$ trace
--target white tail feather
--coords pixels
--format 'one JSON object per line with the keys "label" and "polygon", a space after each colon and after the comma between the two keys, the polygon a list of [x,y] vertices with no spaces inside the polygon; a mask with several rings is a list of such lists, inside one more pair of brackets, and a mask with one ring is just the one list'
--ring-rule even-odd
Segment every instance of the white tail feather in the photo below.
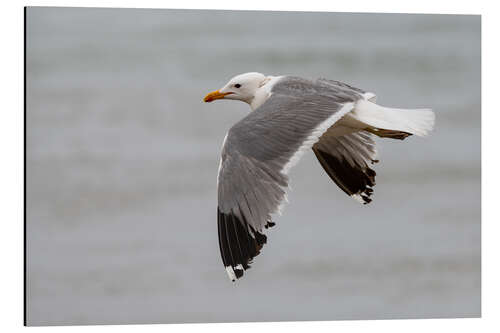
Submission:
{"label": "white tail feather", "polygon": [[402,109],[382,107],[372,102],[365,100],[360,100],[351,114],[356,120],[373,127],[381,129],[391,130],[407,132],[419,136],[425,136],[433,129],[435,118],[434,112],[430,109]]}

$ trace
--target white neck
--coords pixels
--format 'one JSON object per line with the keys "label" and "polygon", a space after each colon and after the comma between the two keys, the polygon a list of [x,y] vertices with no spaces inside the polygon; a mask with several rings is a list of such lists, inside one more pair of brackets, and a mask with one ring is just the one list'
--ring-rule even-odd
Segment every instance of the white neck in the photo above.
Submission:
{"label": "white neck", "polygon": [[264,84],[256,90],[254,97],[249,104],[253,112],[255,110],[263,104],[271,95],[271,90],[274,85],[283,77],[281,76],[269,76],[264,80]]}

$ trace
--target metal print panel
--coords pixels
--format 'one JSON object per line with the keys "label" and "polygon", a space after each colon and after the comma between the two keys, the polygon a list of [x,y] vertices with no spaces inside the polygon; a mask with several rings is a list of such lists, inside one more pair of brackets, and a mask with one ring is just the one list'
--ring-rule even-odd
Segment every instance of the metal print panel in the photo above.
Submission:
{"label": "metal print panel", "polygon": [[480,16],[236,11],[28,7],[26,17],[26,325],[58,325],[268,321],[480,317],[480,135],[481,97],[480,76]]}

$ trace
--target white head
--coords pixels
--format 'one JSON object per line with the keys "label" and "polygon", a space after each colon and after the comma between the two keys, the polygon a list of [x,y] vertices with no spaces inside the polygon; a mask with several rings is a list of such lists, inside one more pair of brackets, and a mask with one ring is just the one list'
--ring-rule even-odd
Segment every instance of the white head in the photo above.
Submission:
{"label": "white head", "polygon": [[204,99],[205,102],[211,102],[217,99],[225,99],[240,100],[250,104],[254,98],[257,90],[265,84],[268,80],[264,74],[253,72],[241,74],[234,77],[222,88],[206,95]]}

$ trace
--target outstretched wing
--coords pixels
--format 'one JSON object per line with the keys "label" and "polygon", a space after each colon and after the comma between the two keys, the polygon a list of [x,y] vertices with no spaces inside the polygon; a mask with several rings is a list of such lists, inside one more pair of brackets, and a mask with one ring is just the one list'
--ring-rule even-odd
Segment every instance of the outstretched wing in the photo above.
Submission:
{"label": "outstretched wing", "polygon": [[373,192],[373,186],[375,186],[375,180],[376,172],[370,168],[371,164],[378,162],[375,143],[371,134],[364,131],[347,134],[340,136],[334,136],[335,128],[330,128],[313,147],[313,151],[323,168],[330,177],[344,192],[362,203],[366,204],[372,201],[370,197]]}
{"label": "outstretched wing", "polygon": [[233,126],[228,132],[223,147],[218,176],[218,227],[221,256],[229,276],[233,281],[242,276],[244,271],[250,267],[251,260],[259,253],[267,239],[262,230],[275,224],[271,221],[271,214],[279,212],[280,207],[286,199],[286,190],[288,186],[288,171],[299,159],[304,152],[312,147],[326,130],[354,107],[354,102],[362,98],[361,93],[351,89],[343,89],[319,80],[315,82],[293,77],[285,77],[275,84],[268,99],[263,105]]}

